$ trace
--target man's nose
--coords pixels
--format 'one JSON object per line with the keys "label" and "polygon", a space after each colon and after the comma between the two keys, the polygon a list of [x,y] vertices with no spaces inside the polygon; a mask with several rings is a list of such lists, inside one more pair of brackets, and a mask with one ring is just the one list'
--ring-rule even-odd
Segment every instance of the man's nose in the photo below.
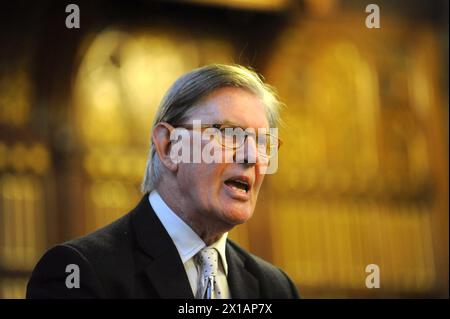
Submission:
{"label": "man's nose", "polygon": [[250,165],[254,165],[259,161],[258,150],[258,145],[257,145],[255,137],[251,135],[247,135],[242,147],[244,147],[244,163]]}

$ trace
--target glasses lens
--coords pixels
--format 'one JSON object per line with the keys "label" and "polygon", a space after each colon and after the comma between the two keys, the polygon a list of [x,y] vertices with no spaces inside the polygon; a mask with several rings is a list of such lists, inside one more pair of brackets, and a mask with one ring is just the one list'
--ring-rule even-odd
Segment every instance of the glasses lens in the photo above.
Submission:
{"label": "glasses lens", "polygon": [[236,149],[242,146],[245,142],[247,136],[253,136],[257,144],[258,152],[260,156],[269,157],[273,156],[279,148],[279,141],[277,137],[268,133],[260,134],[248,132],[239,127],[226,127],[224,128],[220,128],[218,137],[220,141],[223,146],[232,149]]}
{"label": "glasses lens", "polygon": [[258,137],[258,148],[260,155],[267,157],[271,157],[275,154],[279,147],[279,142],[277,137],[270,134],[264,134],[260,137]]}
{"label": "glasses lens", "polygon": [[222,145],[228,148],[230,148],[234,149],[238,148],[244,143],[245,139],[245,133],[243,129],[241,128],[232,128],[228,127],[220,130],[222,135]]}

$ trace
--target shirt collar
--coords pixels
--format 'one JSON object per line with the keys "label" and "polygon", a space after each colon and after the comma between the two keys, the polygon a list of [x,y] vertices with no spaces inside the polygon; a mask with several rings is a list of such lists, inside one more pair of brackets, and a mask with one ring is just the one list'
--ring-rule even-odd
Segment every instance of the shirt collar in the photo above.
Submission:
{"label": "shirt collar", "polygon": [[[202,239],[193,231],[191,227],[184,222],[164,201],[158,193],[154,190],[149,195],[149,201],[153,209],[166,230],[174,243],[181,258],[183,264],[193,257],[202,249],[206,247],[206,246]],[[210,246],[217,249],[221,258],[223,267],[226,275],[228,272],[228,268],[225,251],[226,247],[226,242],[228,233],[224,233],[221,238]]]}
{"label": "shirt collar", "polygon": [[150,203],[158,217],[174,243],[179,253],[183,263],[184,263],[195,255],[200,250],[205,247],[205,244],[199,236],[176,214],[170,209],[161,197],[156,191],[152,191],[149,196]]}

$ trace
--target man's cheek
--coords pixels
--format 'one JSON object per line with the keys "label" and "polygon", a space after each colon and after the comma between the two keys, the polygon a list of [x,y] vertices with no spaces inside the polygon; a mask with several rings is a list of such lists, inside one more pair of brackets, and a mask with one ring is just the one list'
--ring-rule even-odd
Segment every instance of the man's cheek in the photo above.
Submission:
{"label": "man's cheek", "polygon": [[264,180],[264,176],[266,175],[257,175],[255,183],[255,194],[257,195]]}

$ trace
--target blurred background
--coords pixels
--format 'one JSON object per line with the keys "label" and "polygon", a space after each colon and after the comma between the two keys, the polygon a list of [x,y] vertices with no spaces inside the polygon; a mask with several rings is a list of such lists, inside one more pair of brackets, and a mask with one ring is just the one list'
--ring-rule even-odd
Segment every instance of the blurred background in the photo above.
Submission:
{"label": "blurred background", "polygon": [[[230,236],[245,248],[284,269],[295,282],[304,298],[448,298],[448,56],[448,1],[375,1],[381,9],[381,29],[366,29],[366,6],[374,1],[327,0],[294,0],[74,1],[80,8],[80,29],[65,28],[67,1],[38,1],[2,1],[0,8],[0,298],[23,298],[27,281],[34,266],[45,250],[55,244],[90,232],[116,219],[134,207],[142,195],[139,190],[148,150],[151,123],[161,97],[175,79],[189,70],[210,63],[237,63],[252,67],[277,89],[284,104],[281,137],[284,143],[280,151],[278,173],[266,177],[253,220],[231,231]],[[380,267],[381,285],[380,289],[367,289],[365,284],[367,264],[376,264]]]}

